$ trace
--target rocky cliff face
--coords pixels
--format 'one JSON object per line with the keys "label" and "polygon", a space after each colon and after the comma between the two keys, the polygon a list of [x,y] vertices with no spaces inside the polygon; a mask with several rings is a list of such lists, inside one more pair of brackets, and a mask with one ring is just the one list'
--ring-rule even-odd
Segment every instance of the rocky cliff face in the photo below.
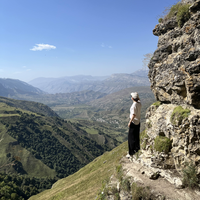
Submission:
{"label": "rocky cliff face", "polygon": [[[182,171],[185,167],[187,163],[193,163],[197,168],[197,174],[200,175],[200,89],[200,6],[200,0],[193,2],[189,9],[190,16],[189,20],[179,27],[175,16],[169,19],[164,22],[157,25],[153,31],[154,35],[159,36],[158,47],[154,53],[149,65],[149,77],[151,84],[151,88],[155,96],[159,103],[155,104],[148,108],[146,115],[146,130],[142,137],[142,149],[139,161],[153,170],[163,174],[172,183],[178,187],[182,187],[182,178],[178,175],[182,175]],[[171,176],[172,172],[178,172],[176,179]]]}
{"label": "rocky cliff face", "polygon": [[200,108],[200,41],[199,37],[200,33],[200,1],[196,1],[190,8],[191,17],[181,28],[179,27],[175,17],[172,18],[163,23],[158,24],[153,31],[153,35],[159,36],[158,47],[153,56],[150,62],[149,67],[149,76],[152,90],[159,101],[167,103],[180,104],[188,104],[193,106],[197,108]]}

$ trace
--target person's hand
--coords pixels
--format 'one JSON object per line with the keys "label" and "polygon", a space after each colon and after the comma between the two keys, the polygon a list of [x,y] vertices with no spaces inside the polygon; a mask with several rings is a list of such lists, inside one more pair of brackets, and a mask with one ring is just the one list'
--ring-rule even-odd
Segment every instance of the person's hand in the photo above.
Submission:
{"label": "person's hand", "polygon": [[129,120],[128,126],[129,128],[131,124],[131,120],[130,122]]}

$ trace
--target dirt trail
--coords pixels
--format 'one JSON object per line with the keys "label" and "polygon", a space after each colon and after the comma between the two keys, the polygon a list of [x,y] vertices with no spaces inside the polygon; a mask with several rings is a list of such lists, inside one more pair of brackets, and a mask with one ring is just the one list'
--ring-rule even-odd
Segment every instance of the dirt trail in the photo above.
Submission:
{"label": "dirt trail", "polygon": [[200,191],[198,195],[195,191],[192,191],[187,188],[181,189],[176,189],[174,185],[170,183],[166,180],[163,178],[159,177],[159,178],[155,180],[149,179],[145,174],[141,174],[144,172],[144,168],[146,168],[143,166],[138,162],[134,159],[131,162],[129,158],[123,157],[121,161],[122,163],[123,170],[125,171],[126,175],[133,178],[134,180],[134,182],[138,183],[145,187],[147,186],[151,188],[155,194],[160,194],[160,195],[165,197],[165,199],[172,200],[200,200]]}

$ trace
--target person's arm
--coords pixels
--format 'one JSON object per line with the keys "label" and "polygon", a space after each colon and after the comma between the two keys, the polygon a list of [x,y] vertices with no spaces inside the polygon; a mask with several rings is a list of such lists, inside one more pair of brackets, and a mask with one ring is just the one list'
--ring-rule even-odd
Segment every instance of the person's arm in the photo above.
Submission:
{"label": "person's arm", "polygon": [[131,123],[135,117],[137,115],[133,114],[131,119],[130,120],[128,124],[128,127],[130,127]]}

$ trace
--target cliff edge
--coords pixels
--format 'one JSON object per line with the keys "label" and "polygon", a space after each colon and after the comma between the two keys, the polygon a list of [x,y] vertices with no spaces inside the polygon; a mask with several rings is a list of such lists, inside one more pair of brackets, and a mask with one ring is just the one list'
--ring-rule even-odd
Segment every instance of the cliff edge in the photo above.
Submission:
{"label": "cliff edge", "polygon": [[[200,41],[199,37],[200,33],[200,0],[195,1],[186,1],[186,3],[180,2],[173,6],[170,12],[174,9],[174,13],[162,20],[153,30],[154,35],[159,36],[158,47],[154,53],[149,65],[149,77],[151,84],[151,88],[158,102],[155,103],[148,108],[146,114],[146,128],[141,137],[141,145],[142,149],[139,158],[139,162],[166,178],[170,182],[178,188],[182,188],[186,186],[198,188],[200,173],[200,96]],[[189,166],[195,172],[193,186],[184,179],[184,174],[187,170]]]}
{"label": "cliff edge", "polygon": [[[177,21],[177,16],[172,17],[164,22],[159,24],[154,28],[153,33],[155,36],[159,36],[158,47],[154,53],[152,58],[149,64],[149,77],[151,84],[151,88],[154,93],[155,97],[160,101],[164,103],[182,104],[186,104],[191,105],[199,109],[200,107],[200,41],[199,37],[200,33],[200,1],[198,0],[193,3],[189,8],[188,17],[181,20]],[[184,22],[188,18],[190,19],[184,23]]]}

